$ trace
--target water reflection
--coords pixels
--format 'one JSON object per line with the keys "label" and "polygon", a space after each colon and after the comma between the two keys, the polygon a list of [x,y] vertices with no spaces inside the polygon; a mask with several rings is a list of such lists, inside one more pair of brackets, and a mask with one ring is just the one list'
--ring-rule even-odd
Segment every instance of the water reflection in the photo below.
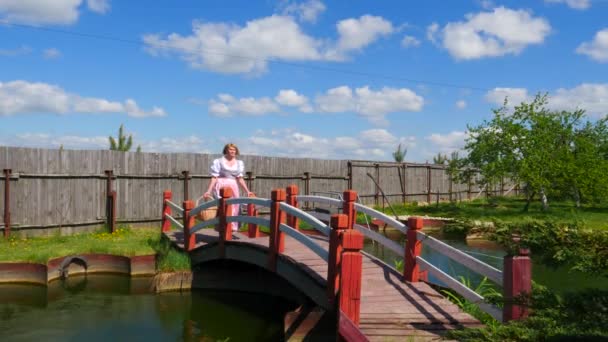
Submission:
{"label": "water reflection", "polygon": [[25,285],[0,285],[0,341],[30,341],[34,340],[57,341],[106,341],[110,340],[157,341],[177,340],[198,341],[281,341],[284,335],[284,318],[287,311],[295,310],[295,304],[270,296],[240,292],[208,291],[179,292],[156,294],[150,293],[151,278],[134,278],[112,275],[90,275],[70,278],[65,282],[52,282],[48,287]]}

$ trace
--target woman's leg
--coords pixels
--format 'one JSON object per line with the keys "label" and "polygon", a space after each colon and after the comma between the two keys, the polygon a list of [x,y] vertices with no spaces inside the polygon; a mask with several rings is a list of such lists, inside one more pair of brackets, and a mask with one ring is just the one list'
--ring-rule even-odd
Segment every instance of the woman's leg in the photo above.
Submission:
{"label": "woman's leg", "polygon": [[[238,184],[236,180],[232,180],[230,183],[230,188],[232,189],[233,197],[233,198],[237,198],[240,197]],[[240,214],[239,209],[240,205],[237,204],[229,206],[231,207],[230,211],[232,216],[236,216]],[[237,231],[239,227],[239,223],[237,222],[233,222],[232,221],[231,226],[232,231]]]}

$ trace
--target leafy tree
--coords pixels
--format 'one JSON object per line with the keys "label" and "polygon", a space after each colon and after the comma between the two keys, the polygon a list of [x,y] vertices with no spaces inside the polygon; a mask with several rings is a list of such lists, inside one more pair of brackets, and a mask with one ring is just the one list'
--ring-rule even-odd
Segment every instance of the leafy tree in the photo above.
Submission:
{"label": "leafy tree", "polygon": [[395,161],[400,163],[403,162],[407,153],[407,148],[405,148],[402,150],[401,144],[399,144],[397,150],[392,153],[394,154],[392,154]]}
{"label": "leafy tree", "polygon": [[124,135],[124,128],[122,124],[121,124],[118,132],[118,136],[115,140],[113,136],[109,136],[110,150],[121,151],[126,152],[130,150],[132,146],[132,135],[129,135],[128,137]]}
{"label": "leafy tree", "polygon": [[482,183],[498,182],[502,177],[524,183],[528,202],[526,209],[533,198],[538,195],[543,205],[543,209],[548,209],[548,198],[570,196],[578,200],[599,200],[606,197],[608,186],[608,178],[605,174],[608,170],[607,155],[608,130],[605,119],[592,123],[585,120],[584,110],[568,111],[551,111],[546,108],[547,99],[546,95],[537,95],[531,103],[522,103],[511,113],[506,109],[507,100],[502,108],[494,110],[494,118],[475,127],[468,126],[469,136],[466,142],[465,149],[468,153],[467,157],[453,163],[452,167],[466,167],[478,169],[482,176]]}

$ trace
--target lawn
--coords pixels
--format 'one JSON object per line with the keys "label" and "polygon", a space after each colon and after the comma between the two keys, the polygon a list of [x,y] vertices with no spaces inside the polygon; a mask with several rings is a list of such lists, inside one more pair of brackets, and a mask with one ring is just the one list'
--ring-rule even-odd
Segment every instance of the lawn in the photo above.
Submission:
{"label": "lawn", "polygon": [[[559,222],[569,222],[578,221],[586,227],[594,229],[608,229],[608,206],[584,206],[580,208],[576,208],[573,202],[565,201],[557,201],[549,202],[550,207],[547,212],[542,212],[540,203],[534,201],[527,212],[523,211],[525,200],[521,198],[507,197],[495,197],[489,200],[483,199],[474,200],[469,202],[432,204],[427,206],[420,206],[410,203],[403,205],[392,205],[398,215],[417,215],[487,221],[520,222],[534,220],[555,220]],[[387,206],[383,211],[392,216],[392,212]]]}

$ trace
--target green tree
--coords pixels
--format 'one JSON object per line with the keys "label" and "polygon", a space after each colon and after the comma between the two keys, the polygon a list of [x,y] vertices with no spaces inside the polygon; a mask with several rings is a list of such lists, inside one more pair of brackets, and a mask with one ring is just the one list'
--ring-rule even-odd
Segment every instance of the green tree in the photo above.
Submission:
{"label": "green tree", "polygon": [[433,163],[436,164],[442,164],[440,165],[446,164],[449,160],[447,155],[439,153],[437,153],[437,155],[433,157]]}
{"label": "green tree", "polygon": [[121,151],[126,152],[130,150],[132,146],[132,135],[129,135],[128,137],[124,135],[124,128],[122,124],[121,124],[118,132],[118,136],[115,140],[113,136],[109,136],[110,150]]}
{"label": "green tree", "polygon": [[394,154],[392,154],[395,161],[400,163],[403,162],[407,153],[407,148],[402,149],[401,144],[399,144],[397,150],[392,153]]}
{"label": "green tree", "polygon": [[546,108],[547,96],[538,94],[531,103],[522,103],[514,108],[512,113],[507,110],[506,103],[502,108],[494,110],[493,118],[475,127],[468,126],[469,134],[465,146],[468,156],[459,161],[457,166],[478,169],[485,184],[497,182],[503,177],[524,183],[528,200],[525,210],[536,195],[541,200],[544,210],[548,209],[548,197],[572,196],[577,199],[594,200],[606,197],[606,192],[601,193],[595,189],[606,189],[608,181],[606,176],[607,166],[605,148],[608,135],[605,120],[600,120],[594,123],[585,120],[584,110],[568,111],[551,111]]}

